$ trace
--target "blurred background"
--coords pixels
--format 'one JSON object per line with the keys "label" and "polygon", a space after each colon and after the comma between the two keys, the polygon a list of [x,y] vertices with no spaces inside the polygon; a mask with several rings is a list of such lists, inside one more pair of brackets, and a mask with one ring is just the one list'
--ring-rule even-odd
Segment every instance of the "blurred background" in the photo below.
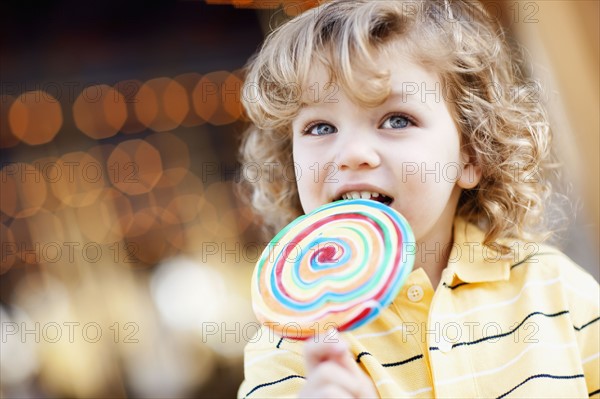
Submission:
{"label": "blurred background", "polygon": [[[240,134],[247,124],[239,102],[243,66],[272,27],[317,3],[313,1],[191,0],[145,2],[106,0],[102,2],[51,1],[40,4],[28,0],[1,2],[0,67],[0,229],[1,243],[0,282],[0,397],[73,398],[128,397],[233,398],[243,377],[243,347],[258,329],[249,300],[249,276],[266,242],[249,209],[235,194],[234,185],[245,171],[235,160]],[[483,2],[503,22],[512,39],[524,45],[531,61],[526,74],[542,81],[556,137],[556,146],[566,169],[558,189],[570,199],[556,201],[570,217],[554,243],[598,279],[599,271],[599,1],[495,1]]]}

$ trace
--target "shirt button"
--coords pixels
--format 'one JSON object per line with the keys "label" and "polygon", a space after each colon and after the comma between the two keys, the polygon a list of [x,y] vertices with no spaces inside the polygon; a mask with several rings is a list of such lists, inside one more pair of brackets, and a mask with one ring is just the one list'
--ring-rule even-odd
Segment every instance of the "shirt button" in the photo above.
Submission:
{"label": "shirt button", "polygon": [[413,285],[409,287],[407,291],[407,295],[408,299],[412,302],[417,302],[421,301],[424,295],[424,293],[423,288],[419,285]]}
{"label": "shirt button", "polygon": [[442,338],[441,342],[439,344],[439,348],[442,353],[448,353],[452,348],[452,342],[448,341],[447,340]]}

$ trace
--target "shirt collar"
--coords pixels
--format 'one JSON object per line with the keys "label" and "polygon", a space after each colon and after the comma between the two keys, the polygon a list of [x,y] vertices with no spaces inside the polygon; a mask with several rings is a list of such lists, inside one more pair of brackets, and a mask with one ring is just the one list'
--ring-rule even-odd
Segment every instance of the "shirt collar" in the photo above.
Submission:
{"label": "shirt collar", "polygon": [[454,222],[453,233],[453,244],[449,259],[446,273],[451,273],[451,287],[461,282],[470,283],[500,281],[505,281],[509,279],[511,261],[505,257],[501,257],[500,253],[491,248],[487,247],[483,244],[485,233],[475,225],[466,221],[462,217],[457,217]]}

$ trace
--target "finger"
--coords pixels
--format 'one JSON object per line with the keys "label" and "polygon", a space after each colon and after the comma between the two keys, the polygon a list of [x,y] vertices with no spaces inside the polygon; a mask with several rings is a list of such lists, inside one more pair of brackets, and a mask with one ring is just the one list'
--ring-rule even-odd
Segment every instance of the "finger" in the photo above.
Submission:
{"label": "finger", "polygon": [[325,335],[320,336],[318,339],[319,342],[323,342],[323,345],[319,345],[315,348],[311,349],[318,351],[317,356],[321,356],[321,360],[330,360],[338,362],[343,367],[355,373],[362,372],[356,361],[354,356],[345,340],[340,336],[337,330],[332,329]]}
{"label": "finger", "polygon": [[332,385],[340,385],[357,397],[377,397],[375,386],[372,381],[356,362],[346,342],[340,337],[338,333],[334,330],[316,337],[305,344],[305,357],[307,372],[307,377],[314,379],[316,383],[323,386]]}
{"label": "finger", "polygon": [[320,390],[326,387],[338,387],[354,397],[360,392],[360,386],[357,382],[356,376],[351,372],[336,362],[332,361],[324,361],[314,368],[311,373],[307,375],[307,385],[314,387],[318,387]]}
{"label": "finger", "polygon": [[351,378],[346,385],[350,392],[359,397],[378,397],[374,383],[365,371],[360,367],[345,341],[337,334],[337,330],[332,332],[334,333],[329,335],[329,341],[334,342],[339,341],[343,345],[338,345],[336,349],[340,349],[328,353],[328,360],[335,362],[350,373]]}
{"label": "finger", "polygon": [[342,359],[350,354],[347,344],[336,334],[338,333],[330,334],[329,333],[318,336],[308,341],[305,345],[305,356],[306,366],[308,371],[317,367],[322,362],[329,360],[334,360],[343,365],[344,364]]}

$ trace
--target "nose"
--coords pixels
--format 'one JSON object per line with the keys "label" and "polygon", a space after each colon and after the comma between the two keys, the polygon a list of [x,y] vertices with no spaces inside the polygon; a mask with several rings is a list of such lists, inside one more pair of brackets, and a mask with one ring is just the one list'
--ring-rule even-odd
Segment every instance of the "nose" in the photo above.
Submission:
{"label": "nose", "polygon": [[338,136],[340,139],[338,143],[336,162],[338,166],[341,170],[347,169],[351,170],[356,169],[363,169],[374,168],[380,165],[381,161],[380,154],[376,138],[367,133],[358,131],[353,133],[343,134],[343,133]]}

